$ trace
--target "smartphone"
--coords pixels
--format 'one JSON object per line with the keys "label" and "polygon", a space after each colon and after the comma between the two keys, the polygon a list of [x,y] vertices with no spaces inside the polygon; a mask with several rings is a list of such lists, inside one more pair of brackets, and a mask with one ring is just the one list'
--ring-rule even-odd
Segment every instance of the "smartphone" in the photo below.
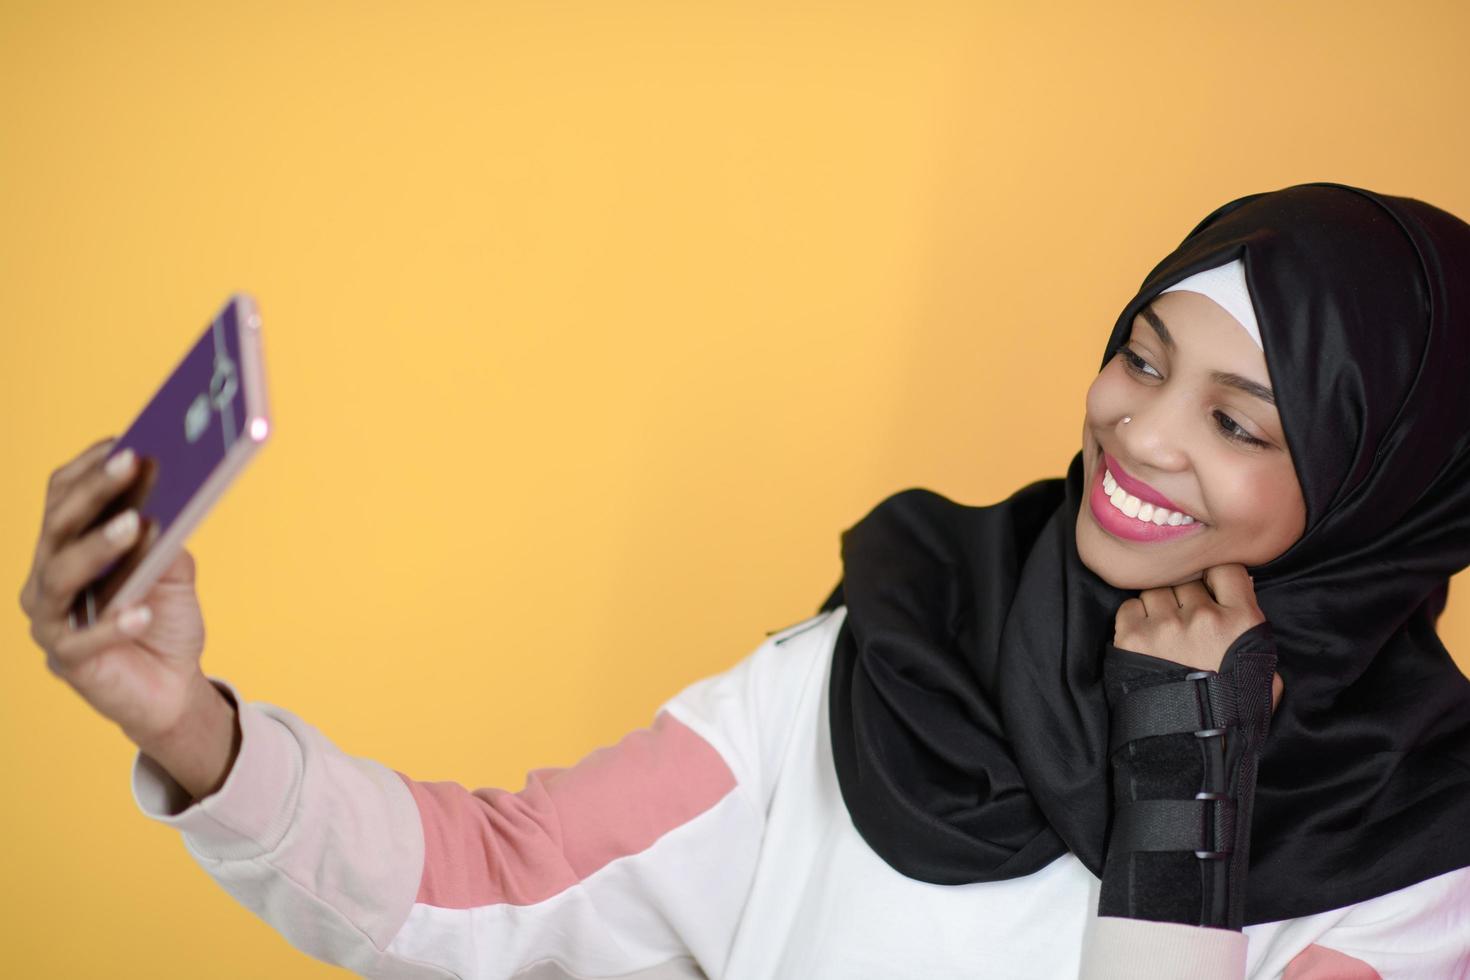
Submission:
{"label": "smartphone", "polygon": [[255,300],[246,293],[233,294],[121,437],[114,444],[108,458],[130,447],[139,461],[130,487],[113,500],[87,527],[88,532],[130,507],[138,509],[141,529],[133,547],[113,561],[77,595],[69,614],[72,629],[82,629],[99,621],[114,607],[124,608],[141,600],[180,552],[189,535],[268,439],[272,426],[267,404],[260,316]]}

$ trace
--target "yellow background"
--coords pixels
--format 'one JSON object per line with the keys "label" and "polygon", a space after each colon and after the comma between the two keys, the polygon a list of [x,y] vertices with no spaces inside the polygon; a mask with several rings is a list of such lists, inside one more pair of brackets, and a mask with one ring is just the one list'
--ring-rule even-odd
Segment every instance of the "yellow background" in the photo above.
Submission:
{"label": "yellow background", "polygon": [[[0,406],[6,420],[0,486],[0,578],[15,596],[30,564],[49,472],[101,436],[120,433],[233,289],[260,299],[276,428],[271,441],[192,539],[209,636],[205,669],[316,724],[345,749],[426,779],[519,788],[528,767],[568,764],[638,725],[682,686],[734,664],[771,631],[811,615],[840,575],[837,536],[889,492],[923,485],[970,504],[994,503],[1030,479],[1061,474],[1078,445],[1083,399],[1113,320],[1146,272],[1211,208],[1241,194],[1326,178],[1417,197],[1470,216],[1468,8],[1442,3],[994,4],[904,3],[6,3],[0,7]],[[228,897],[189,859],[176,833],[139,816],[127,788],[132,746],[48,672],[13,599],[0,620],[0,759],[5,781],[0,973],[56,977],[315,977],[341,974],[297,952]],[[1441,632],[1470,665],[1470,580],[1460,575]]]}

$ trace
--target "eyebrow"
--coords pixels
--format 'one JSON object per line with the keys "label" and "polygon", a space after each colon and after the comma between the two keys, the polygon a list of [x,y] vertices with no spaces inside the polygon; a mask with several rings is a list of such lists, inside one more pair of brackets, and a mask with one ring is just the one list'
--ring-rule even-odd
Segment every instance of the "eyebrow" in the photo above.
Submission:
{"label": "eyebrow", "polygon": [[[1213,381],[1218,384],[1235,388],[1265,401],[1274,407],[1277,403],[1272,389],[1234,373],[1215,371],[1211,375]],[[1176,351],[1176,344],[1164,322],[1158,316],[1151,306],[1147,305],[1141,309],[1140,313],[1157,334],[1160,340],[1169,351]]]}

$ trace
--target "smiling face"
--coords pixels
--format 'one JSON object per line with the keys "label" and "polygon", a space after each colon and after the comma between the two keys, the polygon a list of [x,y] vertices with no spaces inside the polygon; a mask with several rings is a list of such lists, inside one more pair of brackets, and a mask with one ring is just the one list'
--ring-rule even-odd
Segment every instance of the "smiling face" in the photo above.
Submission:
{"label": "smiling face", "polygon": [[1086,494],[1077,518],[1076,541],[1082,563],[1116,588],[1141,590],[1200,579],[1207,568],[1222,564],[1260,565],[1278,556],[1299,539],[1305,527],[1306,507],[1271,392],[1264,354],[1241,325],[1213,300],[1192,291],[1173,291],[1158,296],[1135,318],[1130,338],[1096,377],[1087,394],[1083,438]]}

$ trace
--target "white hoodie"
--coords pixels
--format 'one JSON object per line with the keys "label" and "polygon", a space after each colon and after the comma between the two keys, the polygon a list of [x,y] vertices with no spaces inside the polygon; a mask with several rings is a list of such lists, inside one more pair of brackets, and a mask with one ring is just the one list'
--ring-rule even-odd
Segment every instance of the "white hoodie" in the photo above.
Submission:
{"label": "white hoodie", "polygon": [[386,978],[619,978],[623,980],[815,978],[1230,978],[1444,978],[1470,976],[1470,867],[1356,905],[1299,919],[1250,926],[1240,932],[1096,916],[1099,881],[1070,853],[1028,877],[947,887],[904,878],[868,848],[851,823],[839,792],[830,749],[826,696],[832,651],[846,608],[840,607],[773,634],[730,670],[692,684],[662,705],[650,725],[564,769],[533,769],[521,791],[420,782],[372,761],[348,756],[312,726],[283,708],[243,701],[226,681],[214,681],[238,706],[242,740],[234,766],[218,792],[196,802],[148,756],[135,758],[132,791],[143,814],[180,830],[190,855],[230,893],[304,952],[367,976]]}

